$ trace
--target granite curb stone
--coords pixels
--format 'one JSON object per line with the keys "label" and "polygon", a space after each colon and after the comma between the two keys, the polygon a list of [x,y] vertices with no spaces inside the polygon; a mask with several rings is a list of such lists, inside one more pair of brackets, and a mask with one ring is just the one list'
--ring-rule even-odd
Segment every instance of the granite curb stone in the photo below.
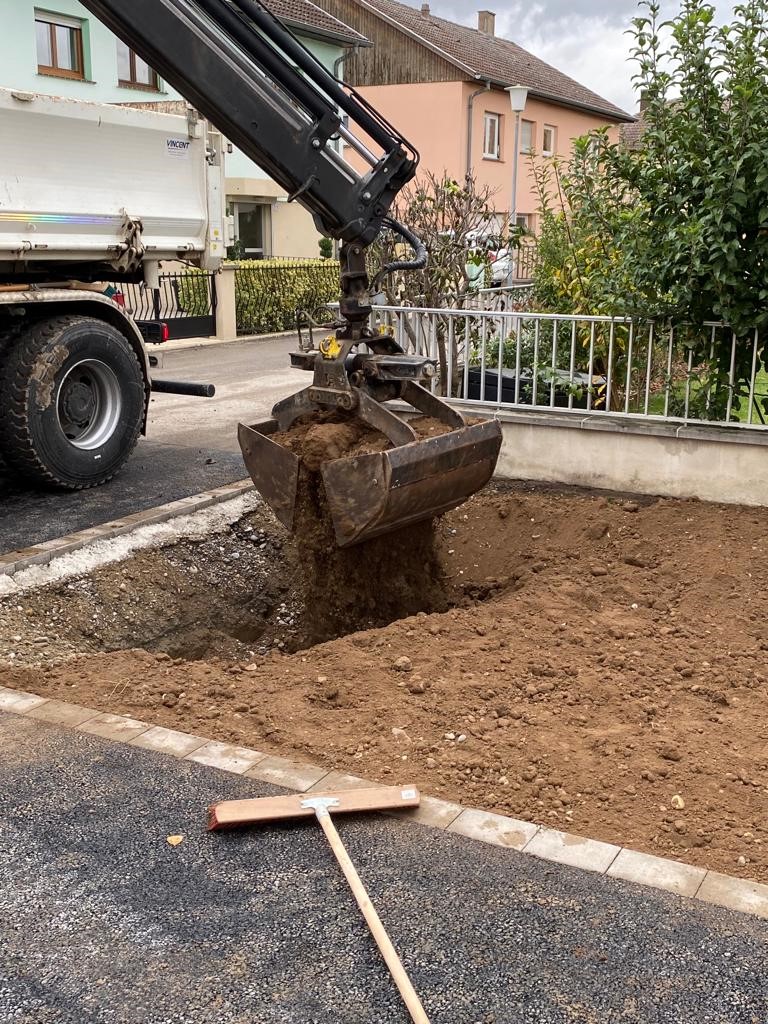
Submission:
{"label": "granite curb stone", "polygon": [[29,548],[0,554],[0,575],[13,576],[32,566],[49,564],[53,559],[79,550],[97,541],[122,536],[144,526],[163,524],[179,516],[199,511],[241,495],[253,489],[252,480],[244,480],[136,513],[50,541],[40,543]]}

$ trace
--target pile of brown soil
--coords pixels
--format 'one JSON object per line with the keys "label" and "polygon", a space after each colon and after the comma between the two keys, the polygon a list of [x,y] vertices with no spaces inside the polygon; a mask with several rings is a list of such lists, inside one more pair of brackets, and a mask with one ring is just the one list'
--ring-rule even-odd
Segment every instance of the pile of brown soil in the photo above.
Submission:
{"label": "pile of brown soil", "polygon": [[[328,412],[298,420],[289,430],[273,434],[271,439],[296,454],[310,472],[318,472],[325,463],[339,458],[379,452],[388,450],[393,446],[386,436],[350,414]],[[420,440],[449,433],[452,428],[434,417],[418,416],[410,419],[409,423]]]}
{"label": "pile of brown soil", "polygon": [[[480,494],[440,522],[439,554],[455,608],[416,616],[291,654],[272,653],[249,661],[187,661],[135,650],[0,670],[1,683],[391,783],[413,781],[426,792],[740,876],[768,881],[768,569],[765,564],[768,511],[670,500],[618,500],[599,495],[520,488]],[[0,606],[11,627],[33,639],[41,629],[32,597]],[[53,595],[64,622],[77,594],[64,586]],[[19,649],[9,636],[4,649]]]}

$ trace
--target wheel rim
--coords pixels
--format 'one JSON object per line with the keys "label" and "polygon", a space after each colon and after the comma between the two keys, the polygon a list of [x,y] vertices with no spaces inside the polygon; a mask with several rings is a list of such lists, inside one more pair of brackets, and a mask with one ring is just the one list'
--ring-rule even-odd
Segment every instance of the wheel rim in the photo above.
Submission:
{"label": "wheel rim", "polygon": [[121,415],[123,400],[117,376],[109,366],[99,360],[86,359],[70,367],[59,386],[56,404],[57,417],[62,432],[72,446],[81,450],[94,450],[104,445],[114,433]]}

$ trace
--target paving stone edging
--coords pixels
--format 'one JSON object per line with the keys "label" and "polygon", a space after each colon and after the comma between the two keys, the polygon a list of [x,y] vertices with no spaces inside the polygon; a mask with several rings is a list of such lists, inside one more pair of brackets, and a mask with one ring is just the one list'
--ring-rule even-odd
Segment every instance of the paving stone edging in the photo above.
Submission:
{"label": "paving stone edging", "polygon": [[[423,795],[420,808],[388,813],[431,827],[561,864],[658,889],[683,897],[768,919],[768,886],[702,868],[543,827],[536,824]],[[372,787],[378,783],[317,766],[157,726],[150,723],[0,686],[0,710],[20,715],[187,760],[299,792],[313,792]]]}
{"label": "paving stone edging", "polygon": [[252,490],[254,484],[248,479],[207,491],[133,514],[47,542],[0,555],[0,575],[12,576],[30,567],[46,565],[56,558],[79,550],[98,541],[108,540],[128,534],[142,527],[162,524],[182,515],[187,515],[230,500]]}

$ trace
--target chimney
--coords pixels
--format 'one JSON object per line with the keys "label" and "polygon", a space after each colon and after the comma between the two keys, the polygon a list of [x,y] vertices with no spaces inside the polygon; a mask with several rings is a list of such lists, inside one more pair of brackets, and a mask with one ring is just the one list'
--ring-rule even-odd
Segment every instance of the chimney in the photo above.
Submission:
{"label": "chimney", "polygon": [[483,33],[493,36],[495,35],[495,13],[487,10],[478,11],[478,30]]}
{"label": "chimney", "polygon": [[430,7],[429,3],[422,3],[421,12],[422,16],[426,17],[430,17]]}

